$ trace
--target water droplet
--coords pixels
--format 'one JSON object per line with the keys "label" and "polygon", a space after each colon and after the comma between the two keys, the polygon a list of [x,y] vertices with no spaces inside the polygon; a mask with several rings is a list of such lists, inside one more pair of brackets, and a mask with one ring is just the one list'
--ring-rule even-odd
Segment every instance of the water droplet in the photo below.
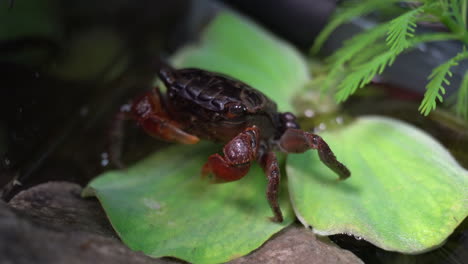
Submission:
{"label": "water droplet", "polygon": [[423,52],[425,52],[429,49],[428,48],[427,44],[423,43],[420,44],[416,46],[417,48],[418,49]]}
{"label": "water droplet", "polygon": [[125,104],[121,106],[120,109],[121,112],[130,112],[131,108],[131,105],[129,104]]}
{"label": "water droplet", "polygon": [[107,152],[103,152],[102,154],[101,152],[101,165],[102,167],[106,167],[109,163],[109,154]]}
{"label": "water droplet", "polygon": [[22,183],[19,181],[15,179],[13,182],[13,185],[16,186],[22,186]]}
{"label": "water droplet", "polygon": [[322,131],[326,129],[326,127],[325,123],[320,123],[318,127],[320,131],[321,129]]}
{"label": "water droplet", "polygon": [[80,110],[80,114],[83,118],[84,117],[87,115],[88,115],[89,111],[89,108],[87,107],[82,107]]}
{"label": "water droplet", "polygon": [[304,115],[309,118],[312,118],[315,114],[315,112],[313,110],[309,109],[308,109],[304,111]]}
{"label": "water droplet", "polygon": [[343,124],[343,117],[339,116],[337,118],[336,116],[335,122],[336,120],[337,124]]}

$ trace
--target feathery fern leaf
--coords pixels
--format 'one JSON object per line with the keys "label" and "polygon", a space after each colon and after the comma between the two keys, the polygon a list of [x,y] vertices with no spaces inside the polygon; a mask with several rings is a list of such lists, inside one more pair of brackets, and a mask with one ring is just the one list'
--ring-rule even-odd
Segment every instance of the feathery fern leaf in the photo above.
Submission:
{"label": "feathery fern leaf", "polygon": [[[468,31],[466,27],[466,8],[468,0],[422,0],[403,6],[399,0],[389,0],[385,1],[375,0],[349,0],[346,7],[339,10],[318,37],[312,48],[312,52],[317,52],[331,33],[340,25],[357,17],[379,10],[385,10],[399,2],[401,7],[410,9],[410,10],[387,22],[382,23],[371,30],[358,34],[351,39],[345,42],[343,46],[327,59],[329,74],[324,83],[324,89],[328,89],[333,85],[338,84],[336,96],[337,101],[344,101],[358,89],[370,82],[375,75],[379,74],[392,64],[398,55],[404,51],[421,43],[435,41],[458,40],[468,45]],[[426,115],[436,107],[437,101],[442,102],[445,91],[444,86],[449,84],[448,78],[452,76],[450,69],[463,59],[468,59],[468,52],[464,51],[433,70],[426,88],[426,92],[419,108],[422,114]],[[467,71],[458,94],[458,101],[455,109],[461,115],[468,119],[468,73]],[[417,22],[421,21],[440,22],[446,26],[449,31],[445,32],[420,34],[414,37]]]}
{"label": "feathery fern leaf", "polygon": [[407,48],[411,45],[408,39],[413,37],[419,15],[424,10],[425,6],[421,6],[421,7],[414,9],[403,14],[394,19],[389,22],[388,33],[386,40],[387,44],[390,48],[392,50],[399,52]]}
{"label": "feathery fern leaf", "polygon": [[331,19],[317,37],[311,50],[314,54],[318,52],[325,41],[334,30],[341,25],[357,17],[363,16],[374,11],[385,8],[390,6],[398,0],[388,0],[384,1],[378,0],[366,0],[364,1],[349,1],[349,3],[333,15]]}
{"label": "feathery fern leaf", "polygon": [[463,13],[461,9],[461,5],[460,0],[448,0],[449,5],[451,10],[448,10],[451,12],[452,16],[456,22],[457,23],[461,26],[464,26],[465,22],[464,23]]}
{"label": "feathery fern leaf", "polygon": [[371,47],[364,49],[360,52],[359,52],[358,56],[354,56],[348,63],[349,67],[354,68],[359,67],[357,66],[361,65],[382,54],[388,50],[388,48],[387,44],[383,41],[378,41],[380,42],[373,43]]}
{"label": "feathery fern leaf", "polygon": [[343,47],[338,50],[331,56],[326,59],[329,69],[329,73],[321,88],[322,88],[322,91],[330,89],[334,85],[339,82],[343,73],[344,69],[346,65],[351,59],[360,58],[362,53],[366,51],[372,50],[376,41],[380,38],[384,36],[387,30],[387,26],[381,25],[371,29],[367,31],[356,35],[349,40],[345,41]]}
{"label": "feathery fern leaf", "polygon": [[326,61],[332,68],[341,65],[343,65],[357,55],[360,55],[361,52],[368,49],[371,46],[379,39],[383,37],[387,31],[388,27],[385,23],[372,28],[368,30],[355,35],[350,39],[345,41],[342,47],[336,51],[331,56],[326,59]]}
{"label": "feathery fern leaf", "polygon": [[339,83],[341,82],[343,74],[345,71],[345,67],[337,66],[336,66],[329,71],[326,77],[321,84],[321,92],[326,91],[333,87],[334,87]]}
{"label": "feathery fern leaf", "polygon": [[420,105],[418,110],[424,115],[427,116],[431,111],[435,109],[437,104],[437,99],[439,102],[443,102],[443,96],[445,93],[445,89],[444,85],[449,85],[450,83],[448,79],[450,77],[454,74],[450,71],[451,67],[456,66],[460,60],[468,58],[468,52],[465,51],[458,54],[444,63],[435,68],[432,72],[428,78],[430,80],[426,87],[426,91],[423,100]]}
{"label": "feathery fern leaf", "polygon": [[372,81],[373,77],[377,74],[381,74],[387,66],[391,66],[395,59],[398,54],[391,50],[389,50],[377,56],[368,62],[359,66],[354,69],[352,69],[352,73],[346,76],[340,84],[338,88],[339,90],[336,95],[337,102],[341,102],[345,100],[358,89],[362,87]]}

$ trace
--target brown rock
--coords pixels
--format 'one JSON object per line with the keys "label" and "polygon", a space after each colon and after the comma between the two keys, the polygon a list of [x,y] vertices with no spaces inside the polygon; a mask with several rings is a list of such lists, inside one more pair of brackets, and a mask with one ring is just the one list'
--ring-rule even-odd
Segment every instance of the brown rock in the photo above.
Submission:
{"label": "brown rock", "polygon": [[9,205],[13,208],[18,210],[29,216],[31,220],[38,224],[60,230],[73,231],[86,231],[95,234],[100,234],[106,237],[117,237],[108,220],[102,208],[96,199],[81,199],[81,192],[82,188],[76,184],[64,182],[48,182],[18,193],[14,198],[10,200]]}
{"label": "brown rock", "polygon": [[[39,185],[20,193],[9,202],[10,209],[5,203],[0,201],[0,255],[6,263],[33,263],[37,264],[48,263],[159,263],[183,263],[182,261],[166,258],[155,259],[133,251],[123,245],[114,232],[101,207],[96,199],[84,199],[80,197],[81,187],[75,184],[62,182],[56,182]],[[350,252],[339,248],[328,242],[321,241],[309,230],[298,225],[292,225],[276,235],[261,247],[250,254],[230,262],[231,264],[272,263],[363,263]]]}
{"label": "brown rock", "polygon": [[21,192],[10,201],[11,210],[5,203],[0,201],[0,257],[1,263],[36,264],[46,264],[65,263],[69,264],[88,263],[123,263],[156,264],[183,263],[176,260],[151,258],[139,252],[133,251],[121,243],[113,231],[98,202],[94,199],[84,199],[80,198],[81,187],[75,184],[67,183],[46,183]]}
{"label": "brown rock", "polygon": [[298,225],[293,225],[283,230],[268,241],[260,248],[248,255],[229,262],[231,264],[251,264],[255,263],[270,264],[290,263],[299,264],[304,264],[325,263],[329,264],[336,263],[346,264],[357,263],[364,263],[349,251],[341,249],[334,245],[326,238],[322,240],[318,239],[310,230]]}

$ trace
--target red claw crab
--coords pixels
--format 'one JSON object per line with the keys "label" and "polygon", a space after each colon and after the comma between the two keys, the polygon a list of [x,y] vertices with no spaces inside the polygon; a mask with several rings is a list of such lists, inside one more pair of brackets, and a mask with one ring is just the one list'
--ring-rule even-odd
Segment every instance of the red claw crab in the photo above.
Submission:
{"label": "red claw crab", "polygon": [[137,121],[140,126],[151,136],[167,141],[189,144],[194,144],[203,139],[225,143],[223,150],[224,155],[212,154],[202,168],[202,176],[212,175],[213,183],[223,183],[239,180],[247,174],[253,161],[257,161],[263,169],[268,180],[266,196],[273,213],[272,222],[283,222],[283,217],[278,202],[278,197],[280,178],[280,171],[274,150],[289,153],[301,153],[311,149],[317,149],[321,161],[338,175],[341,180],[350,176],[350,171],[341,163],[337,159],[327,144],[320,136],[300,130],[295,117],[292,113],[278,113],[276,104],[262,93],[242,82],[224,75],[199,69],[184,69],[176,70],[167,65],[162,65],[159,70],[158,75],[167,88],[167,93],[163,95],[157,87],[134,100],[125,115]]}

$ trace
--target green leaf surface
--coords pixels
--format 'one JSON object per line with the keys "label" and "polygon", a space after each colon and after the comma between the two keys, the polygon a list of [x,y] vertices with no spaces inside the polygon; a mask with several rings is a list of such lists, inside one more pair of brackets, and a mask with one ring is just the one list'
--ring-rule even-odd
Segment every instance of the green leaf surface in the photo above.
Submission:
{"label": "green leaf surface", "polygon": [[361,117],[352,124],[341,130],[321,134],[330,145],[339,159],[351,170],[352,176],[345,181],[338,181],[336,176],[320,163],[316,153],[290,154],[287,162],[288,184],[294,209],[299,219],[306,225],[311,225],[316,233],[323,235],[346,233],[361,237],[384,249],[408,253],[420,253],[441,245],[444,241],[463,220],[468,215],[468,171],[462,168],[442,146],[422,131],[402,122],[382,117]]}
{"label": "green leaf surface", "polygon": [[84,192],[85,196],[96,195],[109,218],[112,225],[126,245],[133,249],[155,257],[172,256],[194,263],[220,263],[245,255],[262,245],[272,235],[294,221],[294,215],[288,201],[286,188],[281,193],[281,207],[285,216],[284,222],[280,224],[272,222],[268,219],[272,213],[265,196],[266,180],[261,168],[255,164],[247,176],[236,182],[224,184],[211,184],[200,178],[201,167],[216,148],[213,144],[203,143],[192,146],[178,145],[157,153],[126,170],[108,172],[92,181]]}
{"label": "green leaf surface", "polygon": [[226,74],[243,81],[266,94],[277,103],[280,111],[292,111],[291,99],[310,79],[306,62],[296,50],[289,44],[277,38],[244,17],[230,12],[225,11],[219,13],[214,21],[207,26],[198,43],[187,47],[178,52],[172,61],[176,67],[195,67]]}
{"label": "green leaf surface", "polygon": [[52,41],[57,39],[60,34],[62,24],[60,20],[59,10],[60,3],[55,0],[36,1],[32,0],[25,0],[21,1],[14,1],[13,6],[10,6],[10,1],[0,1],[0,41],[10,41],[19,38],[37,37],[48,38]]}
{"label": "green leaf surface", "polygon": [[[260,246],[270,237],[292,222],[295,218],[289,202],[286,187],[280,194],[280,203],[285,219],[281,224],[270,222],[272,213],[265,196],[267,181],[262,170],[255,164],[247,176],[237,182],[216,185],[200,180],[201,168],[211,154],[221,151],[222,146],[205,143],[201,143],[194,146],[176,146],[155,154],[124,171],[113,171],[100,176],[90,183],[84,194],[97,196],[119,236],[129,247],[155,257],[171,256],[195,263],[220,263],[247,254]],[[308,69],[304,60],[293,48],[246,19],[231,12],[221,11],[210,24],[206,26],[199,42],[180,51],[171,60],[177,68],[196,67],[227,74],[248,83],[278,102],[279,107],[284,110],[291,110],[290,98],[309,80]]]}

